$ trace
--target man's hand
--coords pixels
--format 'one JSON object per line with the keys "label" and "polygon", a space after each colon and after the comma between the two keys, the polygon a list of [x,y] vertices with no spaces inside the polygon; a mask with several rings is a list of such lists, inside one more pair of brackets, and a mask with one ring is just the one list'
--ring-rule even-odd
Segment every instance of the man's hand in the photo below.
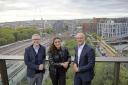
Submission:
{"label": "man's hand", "polygon": [[78,68],[75,62],[73,65],[73,69],[75,73],[78,72]]}
{"label": "man's hand", "polygon": [[43,64],[40,64],[39,66],[39,70],[43,70],[44,67]]}
{"label": "man's hand", "polygon": [[65,70],[68,66],[69,62],[64,62],[63,68],[64,66]]}

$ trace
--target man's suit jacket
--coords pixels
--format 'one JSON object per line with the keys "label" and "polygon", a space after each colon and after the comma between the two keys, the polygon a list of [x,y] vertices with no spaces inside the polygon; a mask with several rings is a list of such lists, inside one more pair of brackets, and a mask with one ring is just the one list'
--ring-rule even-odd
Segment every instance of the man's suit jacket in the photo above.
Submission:
{"label": "man's suit jacket", "polygon": [[78,47],[75,48],[75,56],[74,63],[76,63],[79,70],[77,70],[79,71],[75,74],[78,75],[82,78],[84,78],[85,81],[91,81],[92,80],[94,76],[94,72],[95,60],[95,53],[94,49],[90,46],[86,44],[85,44],[82,50],[80,57],[79,64],[78,63]]}
{"label": "man's suit jacket", "polygon": [[[38,60],[38,64],[44,64],[45,61],[45,57],[46,57],[45,47],[41,45],[40,45],[40,48],[39,47],[38,54],[37,55],[33,47],[33,45],[30,46],[25,49],[25,53],[24,53],[24,61],[27,66],[27,75],[28,77],[34,77],[35,73],[36,73],[36,70],[39,70],[39,65],[37,65],[35,64],[36,58],[39,58],[37,59]],[[38,57],[37,57],[38,56]]]}

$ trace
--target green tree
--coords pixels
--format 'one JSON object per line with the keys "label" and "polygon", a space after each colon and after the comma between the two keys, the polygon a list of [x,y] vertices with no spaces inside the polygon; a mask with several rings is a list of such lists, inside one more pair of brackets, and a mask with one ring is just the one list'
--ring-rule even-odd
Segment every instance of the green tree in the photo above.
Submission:
{"label": "green tree", "polygon": [[0,45],[3,45],[15,42],[16,41],[27,39],[30,39],[32,35],[32,34],[37,33],[39,33],[36,28],[24,27],[22,28],[15,28],[17,29],[9,28],[0,28]]}

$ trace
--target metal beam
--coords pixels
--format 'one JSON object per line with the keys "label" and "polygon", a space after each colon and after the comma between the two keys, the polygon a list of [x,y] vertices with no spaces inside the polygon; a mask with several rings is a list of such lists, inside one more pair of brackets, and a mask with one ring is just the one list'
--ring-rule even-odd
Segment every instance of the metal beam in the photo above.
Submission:
{"label": "metal beam", "polygon": [[9,85],[8,77],[6,65],[6,61],[4,60],[0,60],[0,76],[1,74],[2,85]]}
{"label": "metal beam", "polygon": [[119,79],[120,67],[120,62],[116,62],[114,66],[114,85],[119,85]]}

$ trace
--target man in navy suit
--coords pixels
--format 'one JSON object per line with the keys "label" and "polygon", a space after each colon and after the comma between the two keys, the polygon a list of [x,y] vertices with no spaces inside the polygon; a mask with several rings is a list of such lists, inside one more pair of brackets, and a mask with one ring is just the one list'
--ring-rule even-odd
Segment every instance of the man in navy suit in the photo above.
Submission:
{"label": "man in navy suit", "polygon": [[77,33],[76,38],[77,44],[78,44],[75,49],[75,57],[73,67],[74,73],[75,71],[74,81],[74,85],[91,85],[91,80],[93,79],[94,75],[95,58],[95,52],[93,48],[85,43],[85,35],[82,33]]}
{"label": "man in navy suit", "polygon": [[28,85],[36,85],[34,84],[38,85],[42,85],[43,76],[44,72],[44,66],[46,53],[45,52],[45,47],[40,44],[40,40],[41,38],[39,34],[36,34],[32,35],[32,45],[26,48],[25,50],[24,57],[24,61],[27,66],[27,75]]}

